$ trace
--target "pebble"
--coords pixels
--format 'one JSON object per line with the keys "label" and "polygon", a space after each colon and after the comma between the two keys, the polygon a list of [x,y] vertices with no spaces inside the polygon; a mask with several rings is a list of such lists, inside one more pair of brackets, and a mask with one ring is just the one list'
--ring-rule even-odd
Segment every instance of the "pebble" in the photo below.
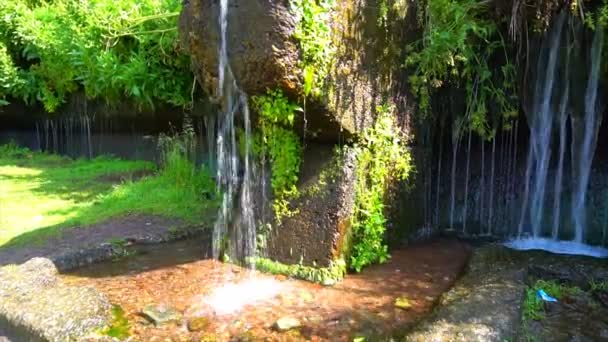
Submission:
{"label": "pebble", "polygon": [[275,328],[279,331],[287,331],[293,329],[298,328],[301,326],[301,322],[297,319],[292,317],[286,316],[287,317],[283,317],[276,321],[275,326]]}

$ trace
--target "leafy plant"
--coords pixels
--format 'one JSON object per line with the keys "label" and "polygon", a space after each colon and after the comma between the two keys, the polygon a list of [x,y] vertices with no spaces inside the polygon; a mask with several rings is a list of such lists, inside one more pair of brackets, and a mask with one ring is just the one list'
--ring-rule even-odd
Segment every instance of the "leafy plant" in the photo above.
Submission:
{"label": "leafy plant", "polygon": [[304,83],[304,95],[307,96],[311,95],[316,97],[320,96],[331,66],[334,50],[331,38],[330,18],[332,9],[335,4],[335,0],[291,0],[290,2],[293,11],[298,19],[295,36],[299,42],[302,53],[301,60],[301,66]]}
{"label": "leafy plant", "polygon": [[374,126],[364,131],[360,142],[355,147],[358,162],[355,207],[353,215],[352,240],[350,254],[350,267],[358,272],[364,267],[375,262],[384,262],[389,259],[388,248],[384,242],[384,237],[386,221],[384,200],[390,179],[405,180],[412,169],[411,158],[405,141],[400,138],[401,134],[396,130],[394,122],[390,115],[392,107],[385,105],[378,108],[376,122]]}
{"label": "leafy plant", "polygon": [[288,207],[288,199],[296,197],[298,193],[296,186],[301,162],[302,149],[299,137],[293,131],[294,120],[296,113],[302,109],[288,100],[280,90],[269,90],[266,95],[257,96],[252,99],[254,107],[259,114],[259,131],[254,148],[255,153],[270,164],[271,170],[271,184],[275,197],[273,205],[276,218],[280,223],[281,217],[292,214]]}
{"label": "leafy plant", "polygon": [[[465,115],[472,129],[485,137],[492,135],[489,119],[490,105],[495,104],[499,109],[499,115],[507,119],[517,116],[517,112],[513,105],[515,98],[515,69],[508,59],[504,42],[496,25],[496,21],[488,18],[487,3],[474,0],[426,0],[426,6],[420,6],[425,12],[425,29],[421,40],[407,46],[409,52],[405,65],[414,68],[414,72],[409,81],[419,102],[419,110],[423,117],[427,117],[431,111],[431,96],[438,89],[448,85],[466,90],[466,99],[467,107]],[[504,53],[504,65],[496,67],[492,59],[501,49]]]}
{"label": "leafy plant", "polygon": [[30,104],[39,100],[48,112],[56,111],[69,94],[82,89],[88,98],[100,98],[114,104],[127,97],[141,106],[153,107],[156,102],[179,106],[188,106],[191,101],[190,93],[193,81],[189,58],[179,47],[177,32],[177,18],[182,3],[178,0],[157,1],[153,0],[129,1],[96,0],[86,1],[58,0],[48,1],[5,0],[0,3],[0,78],[3,82],[0,91],[0,98],[5,104],[8,97],[20,99]]}
{"label": "leafy plant", "polygon": [[601,281],[597,281],[593,279],[589,281],[589,283],[591,291],[608,291],[608,282],[607,280]]}
{"label": "leafy plant", "polygon": [[565,296],[573,296],[581,294],[582,290],[578,287],[561,284],[555,281],[537,280],[532,287],[526,287],[526,294],[523,306],[523,318],[524,322],[531,320],[542,320],[545,316],[545,311],[544,302],[537,295],[537,291],[541,289],[545,291],[549,295],[559,300],[560,300]]}

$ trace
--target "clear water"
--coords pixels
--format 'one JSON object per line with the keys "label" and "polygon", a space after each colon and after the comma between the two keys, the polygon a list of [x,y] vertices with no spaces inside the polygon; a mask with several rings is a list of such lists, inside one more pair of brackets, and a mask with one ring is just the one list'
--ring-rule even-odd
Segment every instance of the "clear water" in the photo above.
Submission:
{"label": "clear water", "polygon": [[608,249],[600,247],[591,246],[575,241],[562,241],[545,238],[525,238],[523,239],[517,239],[509,241],[503,244],[510,248],[518,250],[543,250],[558,254],[581,255],[600,258],[608,258]]}
{"label": "clear water", "polygon": [[[227,39],[229,0],[221,0],[220,5],[219,25],[221,31],[219,55],[218,85],[217,94],[221,99],[222,107],[217,120],[216,151],[216,163],[218,190],[223,194],[222,203],[214,228],[213,237],[213,256],[218,259],[222,253],[228,254],[232,259],[241,260],[254,256],[256,249],[256,231],[251,189],[252,185],[252,166],[250,160],[250,144],[251,128],[247,95],[238,87],[237,82],[232,72],[228,55],[228,43]],[[244,137],[237,137],[237,118],[241,115]],[[244,156],[239,155],[239,146],[237,138],[244,139],[245,147]]]}

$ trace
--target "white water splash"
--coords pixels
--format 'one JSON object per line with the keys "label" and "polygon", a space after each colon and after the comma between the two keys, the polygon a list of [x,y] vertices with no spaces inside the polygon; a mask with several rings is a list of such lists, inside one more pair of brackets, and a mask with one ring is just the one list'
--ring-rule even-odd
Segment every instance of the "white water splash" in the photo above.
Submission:
{"label": "white water splash", "polygon": [[269,279],[251,278],[238,283],[229,283],[217,288],[202,300],[203,307],[213,310],[215,315],[228,315],[236,313],[242,310],[245,306],[252,305],[256,305],[274,298],[287,290],[287,286],[283,283],[274,279]]}
{"label": "white water splash", "polygon": [[503,244],[507,247],[518,250],[543,250],[557,254],[580,255],[589,256],[599,258],[608,258],[608,249],[600,247],[591,246],[581,243],[573,241],[560,241],[551,239],[537,238],[532,238],[528,239],[518,239],[509,241]]}

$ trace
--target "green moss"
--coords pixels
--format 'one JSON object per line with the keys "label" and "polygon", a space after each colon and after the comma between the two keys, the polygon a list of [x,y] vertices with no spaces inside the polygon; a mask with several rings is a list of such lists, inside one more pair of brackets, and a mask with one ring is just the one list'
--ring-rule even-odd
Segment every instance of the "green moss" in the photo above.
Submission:
{"label": "green moss", "polygon": [[283,275],[326,285],[332,285],[343,279],[346,273],[346,263],[342,260],[336,260],[328,267],[322,268],[306,266],[298,264],[288,265],[265,258],[256,258],[253,262],[258,270],[269,273],[279,275]]}
{"label": "green moss", "polygon": [[252,99],[255,110],[260,114],[259,121],[259,132],[255,140],[253,152],[265,162],[269,162],[271,170],[271,184],[274,195],[274,208],[276,221],[280,223],[282,217],[292,215],[296,213],[288,208],[288,200],[298,196],[297,184],[301,161],[302,149],[299,137],[292,131],[296,114],[302,108],[290,102],[280,90],[269,90],[266,95],[256,96]]}
{"label": "green moss", "polygon": [[319,173],[318,180],[312,184],[306,187],[301,191],[301,195],[306,196],[319,196],[324,197],[328,192],[327,185],[336,181],[340,175],[343,165],[342,166],[343,153],[340,148],[336,148],[334,152],[334,157],[332,161],[327,165],[323,167]]}
{"label": "green moss", "polygon": [[580,295],[583,291],[579,288],[575,286],[570,286],[553,281],[539,280],[532,286],[527,287],[523,308],[523,314],[522,318],[524,322],[531,320],[541,320],[545,318],[545,310],[544,303],[541,299],[537,297],[537,291],[541,289],[545,291],[549,295],[559,300],[560,300],[566,296],[573,296]]}
{"label": "green moss", "polygon": [[352,230],[345,238],[349,240],[348,246],[353,246],[346,252],[350,257],[349,267],[358,272],[367,265],[378,262],[384,262],[389,259],[388,248],[384,242],[386,221],[385,214],[385,204],[386,192],[390,181],[394,179],[402,181],[406,179],[412,169],[411,158],[406,142],[401,138],[402,134],[397,129],[391,116],[391,106],[382,106],[377,109],[377,116],[375,125],[363,131],[362,140],[354,146],[357,157],[357,176],[355,206],[352,221]]}
{"label": "green moss", "polygon": [[130,335],[130,325],[128,320],[125,315],[124,311],[119,305],[114,305],[111,310],[112,316],[112,320],[110,326],[105,329],[101,332],[103,335],[119,339],[127,339]]}

